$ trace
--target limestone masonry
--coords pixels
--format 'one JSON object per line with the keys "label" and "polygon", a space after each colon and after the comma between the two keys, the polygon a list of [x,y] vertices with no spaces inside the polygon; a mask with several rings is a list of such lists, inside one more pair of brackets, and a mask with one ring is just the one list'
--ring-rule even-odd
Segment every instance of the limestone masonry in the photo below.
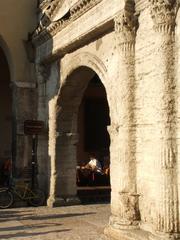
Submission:
{"label": "limestone masonry", "polygon": [[[36,69],[39,95],[38,102],[38,118],[45,120],[49,127],[49,136],[42,136],[38,157],[41,161],[41,167],[40,178],[46,183],[50,180],[50,190],[48,205],[52,206],[60,204],[64,201],[77,201],[74,165],[76,165],[76,149],[78,140],[77,117],[82,97],[89,80],[85,70],[88,68],[92,70],[98,75],[106,90],[110,114],[111,123],[108,127],[111,142],[110,147],[111,199],[111,215],[108,226],[105,231],[107,235],[116,239],[179,239],[179,205],[180,192],[179,163],[179,107],[180,86],[179,82],[180,68],[179,62],[180,53],[179,38],[180,30],[179,1],[169,0],[87,0],[61,1],[55,0],[53,1],[43,1],[40,5],[41,13],[39,26],[33,36],[32,42],[36,47]],[[49,174],[47,177],[47,168],[49,168]]]}
{"label": "limestone masonry", "polygon": [[[100,86],[108,103],[109,122],[105,124],[110,138],[110,145],[108,150],[110,157],[111,215],[104,232],[109,239],[126,240],[134,239],[141,240],[151,239],[156,240],[180,239],[180,102],[180,0],[40,0],[38,6],[38,24],[32,23],[33,27],[29,26],[29,38],[26,42],[26,65],[18,65],[16,77],[11,80],[17,99],[13,99],[16,122],[14,129],[16,169],[20,166],[24,169],[30,164],[27,159],[31,158],[29,137],[23,135],[22,128],[23,121],[27,119],[38,119],[45,122],[45,131],[38,139],[38,180],[40,185],[47,193],[48,197],[47,204],[51,207],[78,204],[76,170],[77,162],[83,159],[87,160],[89,152],[85,131],[86,123],[82,118],[86,112],[86,97],[90,95],[95,97],[96,93],[91,91],[93,78],[95,87]],[[24,68],[29,69],[23,79],[21,73]],[[18,59],[25,55],[22,51]],[[23,96],[22,101],[18,96]],[[96,97],[97,102],[100,97]]]}

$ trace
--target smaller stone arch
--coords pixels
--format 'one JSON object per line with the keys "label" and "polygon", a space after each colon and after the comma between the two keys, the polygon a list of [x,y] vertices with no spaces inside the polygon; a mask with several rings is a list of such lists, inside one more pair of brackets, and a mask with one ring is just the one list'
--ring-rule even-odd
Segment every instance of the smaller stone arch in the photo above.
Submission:
{"label": "smaller stone arch", "polygon": [[6,57],[9,67],[10,71],[10,76],[12,82],[14,78],[14,67],[12,57],[10,50],[10,47],[9,49],[8,45],[2,36],[0,34],[0,49],[1,47]]}
{"label": "smaller stone arch", "polygon": [[[63,107],[63,103],[67,101],[63,101],[61,100],[65,98],[68,96],[64,96],[64,92],[69,92],[69,95],[71,95],[70,91],[64,89],[68,88],[70,89],[68,81],[69,77],[72,75],[75,70],[79,68],[84,67],[91,69],[98,75],[106,89],[109,89],[105,86],[107,86],[108,78],[108,72],[106,67],[102,61],[95,55],[91,53],[87,52],[83,52],[83,53],[76,54],[73,58],[70,59],[70,61],[66,61],[64,65],[62,65],[61,73],[61,77],[62,85],[59,91],[57,98],[57,114],[56,119],[60,118],[59,117],[59,113],[61,112],[61,116],[63,116],[62,110],[66,109],[70,106],[64,105]],[[82,81],[79,81],[78,86],[79,84],[79,94],[75,101],[76,101],[76,105],[78,106],[81,101],[83,93],[86,88],[88,84],[88,81],[83,83]],[[76,118],[77,110],[78,110],[77,108],[75,112],[74,110],[74,114],[73,118]],[[61,126],[57,126],[58,129],[61,129]],[[107,92],[107,99],[109,95]]]}
{"label": "smaller stone arch", "polygon": [[[3,163],[6,158],[13,157],[13,161],[14,159],[14,152],[13,131],[14,131],[13,126],[13,92],[11,86],[12,73],[11,71],[9,62],[11,61],[9,49],[8,48],[1,36],[0,38],[0,54],[1,84],[0,93],[2,101],[1,100],[0,107],[0,133],[1,131],[0,143],[1,147],[0,152],[0,165],[1,167]],[[3,182],[0,183],[3,184]]]}
{"label": "smaller stone arch", "polygon": [[91,69],[95,72],[97,73],[97,74],[105,86],[107,79],[108,81],[107,69],[105,65],[102,61],[101,59],[100,59],[95,55],[91,53],[87,52],[84,52],[76,54],[73,58],[72,58],[68,61],[65,62],[63,66],[62,64],[62,72],[61,70],[62,76],[62,83],[64,83],[65,79],[67,79],[70,74],[76,69],[81,66],[89,67]]}
{"label": "smaller stone arch", "polygon": [[[68,82],[69,76],[71,76],[75,70],[79,68],[84,67],[91,69],[98,75],[102,82],[106,90],[108,90],[107,84],[108,82],[108,72],[106,67],[102,61],[95,55],[91,53],[87,52],[82,52],[84,53],[79,53],[74,56],[74,57],[62,64],[61,74],[61,79],[62,85],[59,91],[57,98],[57,114],[56,119],[60,118],[59,117],[59,113],[61,112],[61,117],[64,118],[63,110],[65,109],[67,110],[69,106],[62,106],[68,101],[63,99],[67,97],[68,96],[64,96],[64,92],[68,92],[70,96],[71,94],[69,90],[66,91],[66,88],[71,89]],[[88,81],[83,83],[81,81],[77,84],[75,83],[78,87],[79,94],[75,101],[76,101],[76,105],[78,106],[81,101],[83,94],[83,93],[86,88],[88,84]],[[75,112],[74,110],[74,114],[73,118],[76,118],[78,109],[77,108]],[[109,95],[107,91],[107,98],[109,102]],[[71,126],[71,133],[72,131],[73,127],[73,123]],[[61,129],[61,127],[57,126],[58,129]],[[59,120],[61,123],[63,120],[64,119]],[[68,111],[65,112],[68,113]],[[73,92],[73,87],[72,90]]]}
{"label": "smaller stone arch", "polygon": [[[66,199],[65,201],[69,203],[73,203],[78,201],[75,197],[77,193],[76,186],[75,178],[76,174],[76,145],[78,141],[77,126],[78,111],[84,92],[93,76],[93,74],[97,74],[105,87],[107,83],[108,78],[107,74],[107,70],[104,64],[95,56],[89,53],[80,53],[82,54],[75,55],[70,61],[66,61],[62,66],[61,71],[61,80],[62,84],[58,95],[55,108],[55,112],[54,131],[56,134],[54,153],[51,158],[51,175],[50,192],[50,196],[48,200],[48,205],[51,206],[62,205],[62,199]],[[79,77],[83,71],[83,78]]]}

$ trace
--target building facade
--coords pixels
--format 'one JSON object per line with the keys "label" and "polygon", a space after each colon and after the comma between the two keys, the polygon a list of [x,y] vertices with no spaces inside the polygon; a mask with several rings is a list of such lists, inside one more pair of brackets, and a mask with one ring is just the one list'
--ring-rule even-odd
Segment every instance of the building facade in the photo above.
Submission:
{"label": "building facade", "polygon": [[13,163],[13,174],[18,176],[23,174],[23,169],[28,167],[31,162],[31,141],[30,137],[24,135],[23,124],[24,126],[24,120],[36,118],[36,106],[35,96],[37,91],[36,86],[34,66],[32,52],[32,50],[29,44],[29,35],[36,27],[37,23],[37,19],[36,15],[37,11],[37,4],[36,0],[28,1],[22,0],[16,1],[8,0],[2,1],[0,3],[1,12],[0,10],[0,52],[1,86],[0,90],[2,99],[0,105],[1,112],[0,117],[0,130],[1,134],[0,139],[0,167],[2,166],[4,159],[12,157]]}
{"label": "building facade", "polygon": [[179,0],[169,0],[83,0],[41,1],[40,8],[39,25],[34,34],[32,40],[36,48],[36,70],[38,85],[38,118],[46,122],[46,134],[39,137],[38,158],[40,169],[39,176],[43,184],[49,186],[48,206],[55,206],[66,204],[78,203],[76,181],[77,153],[80,139],[79,120],[80,109],[86,89],[93,76],[97,75],[105,89],[109,110],[110,121],[107,125],[110,141],[111,210],[111,215],[108,226],[104,232],[109,236],[116,239],[179,239],[179,198],[180,194],[179,181],[179,89],[180,85],[179,76],[180,72],[179,59],[180,50],[179,43],[180,23]]}
{"label": "building facade", "polygon": [[[2,81],[1,94],[3,101],[0,105],[2,112],[0,117],[1,125],[1,143],[0,156],[1,164],[7,156],[12,155],[14,168],[17,176],[23,177],[21,173],[31,165],[31,159],[32,137],[24,134],[24,121],[36,119],[44,121],[45,131],[38,138],[38,178],[40,186],[47,192],[48,196],[47,204],[51,207],[79,203],[76,180],[76,167],[87,161],[90,153],[104,150],[110,157],[111,207],[111,215],[104,233],[111,239],[180,239],[180,213],[180,175],[179,171],[180,163],[179,149],[180,129],[179,125],[180,113],[179,99],[180,95],[180,19],[179,0],[41,0],[38,4],[38,12],[36,1],[19,0],[16,8],[7,0],[1,1],[0,46]],[[91,126],[92,121],[96,125],[92,131]],[[13,17],[17,21],[10,21]],[[91,110],[96,109],[95,114]]]}

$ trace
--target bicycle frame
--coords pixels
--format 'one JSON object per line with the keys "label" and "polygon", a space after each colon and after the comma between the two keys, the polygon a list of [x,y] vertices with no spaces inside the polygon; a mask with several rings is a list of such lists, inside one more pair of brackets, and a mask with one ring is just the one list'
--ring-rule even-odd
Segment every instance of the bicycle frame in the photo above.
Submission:
{"label": "bicycle frame", "polygon": [[[22,200],[27,201],[35,197],[36,196],[33,192],[29,187],[28,184],[24,186],[15,187],[17,186],[11,186],[11,188],[10,189],[13,194],[17,196]],[[22,191],[22,195],[21,193]]]}

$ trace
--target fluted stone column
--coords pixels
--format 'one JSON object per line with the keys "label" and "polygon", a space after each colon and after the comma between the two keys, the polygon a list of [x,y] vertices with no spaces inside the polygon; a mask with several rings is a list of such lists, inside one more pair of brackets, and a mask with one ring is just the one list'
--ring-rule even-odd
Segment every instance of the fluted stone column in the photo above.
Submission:
{"label": "fluted stone column", "polygon": [[176,98],[174,72],[174,42],[175,20],[175,1],[167,0],[168,1],[153,0],[149,0],[150,4],[151,14],[153,20],[156,42],[155,42],[157,51],[154,54],[155,72],[157,80],[156,96],[157,102],[157,112],[156,116],[157,136],[159,148],[159,156],[157,156],[157,163],[159,174],[159,182],[157,182],[157,201],[156,212],[157,210],[156,222],[154,222],[155,236],[151,239],[177,239],[179,231],[179,219],[178,204],[177,181],[176,171],[177,161],[176,127],[176,104],[175,102]]}
{"label": "fluted stone column", "polygon": [[[112,167],[111,174],[111,184],[112,188],[111,201],[111,212],[112,214],[110,218],[109,228],[117,230],[120,229],[137,229],[139,226],[139,220],[138,195],[136,189],[136,159],[135,155],[136,151],[135,136],[135,116],[134,111],[135,105],[134,98],[135,84],[134,77],[135,73],[134,64],[134,50],[136,31],[136,23],[133,12],[122,11],[115,19],[115,33],[117,52],[119,56],[118,67],[118,77],[117,82],[118,94],[117,98],[118,104],[118,109],[119,123],[114,126],[112,125],[110,131],[111,139],[115,138],[114,148],[116,145],[116,160],[113,159],[113,146],[111,148],[111,163]],[[112,141],[111,145],[114,145]]]}

